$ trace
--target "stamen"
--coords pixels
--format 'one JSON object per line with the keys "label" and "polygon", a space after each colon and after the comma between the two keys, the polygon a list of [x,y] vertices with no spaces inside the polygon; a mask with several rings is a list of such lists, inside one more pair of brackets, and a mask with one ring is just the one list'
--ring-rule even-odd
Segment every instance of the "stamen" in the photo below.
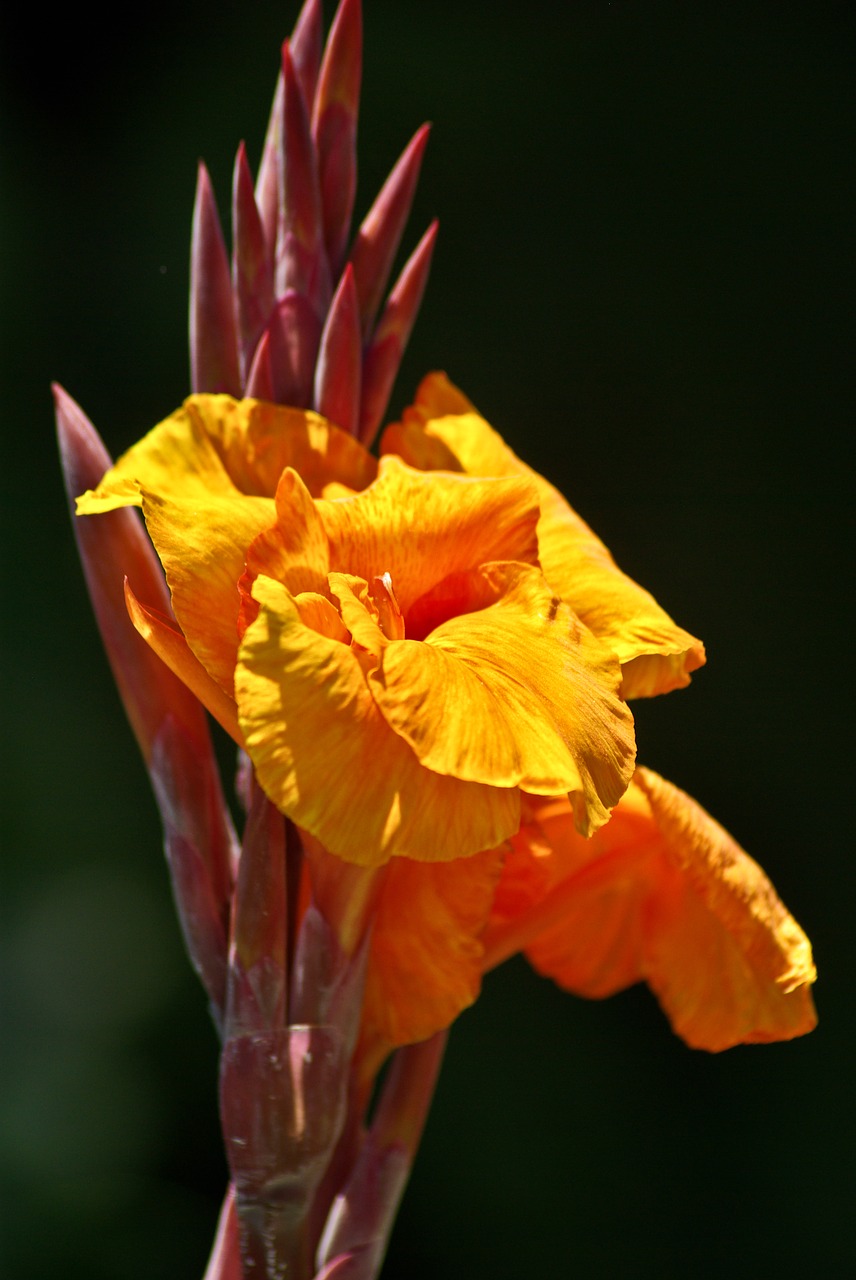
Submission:
{"label": "stamen", "polygon": [[379,625],[388,640],[405,639],[405,626],[403,616],[394,592],[391,575],[385,571],[382,575],[374,577],[369,585],[369,593],[377,609]]}

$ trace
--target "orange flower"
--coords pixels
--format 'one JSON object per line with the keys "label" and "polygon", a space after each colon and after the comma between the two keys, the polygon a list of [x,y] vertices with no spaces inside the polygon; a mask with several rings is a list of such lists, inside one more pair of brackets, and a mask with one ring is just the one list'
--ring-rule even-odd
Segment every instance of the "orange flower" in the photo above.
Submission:
{"label": "orange flower", "polygon": [[621,801],[633,769],[633,728],[621,695],[657,693],[684,683],[704,659],[703,648],[625,575],[557,491],[524,465],[441,374],[424,380],[415,405],[383,435],[381,467],[355,440],[315,414],[221,396],[197,396],[138,443],[78,505],[83,514],[139,503],[168,578],[178,626],[128,595],[137,628],[248,751],[261,783],[275,804],[334,855],[370,868],[392,859],[378,893],[363,1020],[364,1044],[384,1047],[418,1040],[449,1024],[476,996],[484,969],[522,948],[539,969],[578,993],[599,997],[639,980],[649,981],[682,1037],[704,1047],[799,1034],[813,1025],[809,945],[753,862],[684,794],[642,769]]}
{"label": "orange flower", "polygon": [[[520,794],[569,794],[582,832],[601,826],[629,780],[634,754],[632,722],[617,694],[621,676],[614,657],[553,594],[538,568],[538,507],[534,487],[522,476],[483,480],[419,472],[388,456],[371,484],[375,463],[355,442],[315,415],[215,397],[196,397],[125,456],[78,508],[83,514],[139,501],[170,585],[175,613],[188,649],[164,621],[137,607],[139,624],[201,696],[206,678],[237,703],[235,736],[245,744],[264,788],[280,809],[339,856],[373,866],[397,854],[430,861],[462,857],[496,845],[518,830]],[[227,723],[221,695],[205,698]]]}

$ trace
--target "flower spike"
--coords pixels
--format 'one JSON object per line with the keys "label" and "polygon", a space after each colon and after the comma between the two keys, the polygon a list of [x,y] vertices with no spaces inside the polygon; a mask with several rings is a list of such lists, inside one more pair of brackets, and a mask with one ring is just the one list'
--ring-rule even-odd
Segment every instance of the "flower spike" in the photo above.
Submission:
{"label": "flower spike", "polygon": [[358,306],[353,270],[349,263],[343,274],[333,299],[322,336],[315,373],[314,407],[327,419],[351,434],[356,434],[359,423],[361,371],[362,360]]}
{"label": "flower spike", "polygon": [[359,230],[349,258],[354,268],[364,335],[369,332],[378,311],[411,206],[431,125],[425,124],[416,133],[402,154],[386,181]]}
{"label": "flower spike", "polygon": [[191,247],[190,328],[191,384],[194,392],[213,392],[240,393],[238,354],[228,259],[210,179],[205,164],[200,161],[194,209]]}
{"label": "flower spike", "polygon": [[362,21],[360,0],[342,0],[330,30],[313,111],[312,132],[317,153],[326,249],[331,269],[336,275],[340,271],[347,247],[356,186],[356,139],[362,64]]}

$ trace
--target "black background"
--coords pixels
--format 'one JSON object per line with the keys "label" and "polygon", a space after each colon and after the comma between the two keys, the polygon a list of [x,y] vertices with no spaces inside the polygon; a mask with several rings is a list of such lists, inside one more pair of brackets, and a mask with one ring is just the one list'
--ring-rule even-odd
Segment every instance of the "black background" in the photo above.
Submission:
{"label": "black background", "polygon": [[[638,0],[420,5],[367,0],[360,217],[402,146],[424,118],[435,124],[407,246],[436,213],[442,222],[432,279],[396,393],[400,409],[426,370],[443,367],[517,450],[562,488],[627,569],[708,646],[709,665],[687,690],[636,708],[641,759],[699,797],[762,863],[817,946],[819,1029],[802,1042],[706,1056],[676,1041],[648,993],[638,989],[599,1005],[567,998],[514,961],[488,980],[482,999],[456,1025],[434,1110],[383,1273],[390,1278],[753,1276],[785,1265],[795,1275],[841,1275],[853,1265],[853,903],[851,421],[853,160],[852,9],[847,3],[703,5]],[[82,403],[116,454],[177,405],[188,390],[186,335],[187,256],[196,159],[205,156],[225,212],[234,150],[242,136],[256,165],[291,5],[181,2],[112,15],[84,3],[47,21],[41,8],[7,7],[2,20],[0,236],[3,422],[3,637],[2,1088],[0,1092],[0,1272],[18,1280],[201,1277],[225,1176],[216,1123],[216,1043],[172,918],[154,805],[99,648],[68,526],[52,435],[48,380],[56,377]]]}

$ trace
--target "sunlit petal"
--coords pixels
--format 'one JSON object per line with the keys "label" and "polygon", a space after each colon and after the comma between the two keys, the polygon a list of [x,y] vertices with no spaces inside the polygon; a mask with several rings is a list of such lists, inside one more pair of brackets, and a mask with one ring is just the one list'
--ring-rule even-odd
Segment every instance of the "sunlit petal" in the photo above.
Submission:
{"label": "sunlit petal", "polygon": [[486,585],[492,602],[478,611],[451,619],[429,635],[425,643],[405,640],[385,646],[377,670],[368,678],[377,703],[391,727],[409,742],[424,765],[443,774],[546,794],[570,792],[579,828],[587,833],[603,823],[630,780],[634,756],[632,718],[616,694],[620,676],[615,659],[553,595],[540,573],[528,565],[486,565],[473,577],[483,593]]}
{"label": "sunlit petal", "polygon": [[262,576],[253,585],[253,594],[260,607],[258,618],[248,627],[241,645],[235,682],[240,724],[262,785],[279,809],[313,834],[333,853],[360,864],[379,864],[396,854],[433,862],[458,857],[497,845],[516,829],[519,821],[519,792],[442,776],[424,768],[404,740],[388,726],[371,696],[359,661],[350,647],[306,627],[287,589]]}
{"label": "sunlit petal", "polygon": [[534,488],[521,477],[481,481],[459,475],[427,474],[404,466],[398,459],[384,459],[378,480],[355,498],[317,504],[329,538],[331,569],[351,573],[368,581],[385,572],[390,574],[402,612],[406,614],[413,602],[447,576],[490,560],[517,560],[536,565],[538,505]]}

